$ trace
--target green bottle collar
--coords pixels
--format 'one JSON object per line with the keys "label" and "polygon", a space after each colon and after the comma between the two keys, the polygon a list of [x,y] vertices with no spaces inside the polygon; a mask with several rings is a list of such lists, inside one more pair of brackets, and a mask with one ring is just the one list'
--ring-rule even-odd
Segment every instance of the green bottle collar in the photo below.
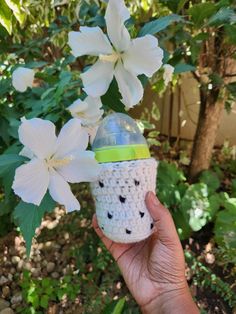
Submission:
{"label": "green bottle collar", "polygon": [[110,146],[104,147],[100,149],[94,149],[95,155],[96,160],[100,163],[117,162],[122,161],[126,161],[140,159],[145,159],[150,158],[150,154],[148,146],[144,144],[138,144],[133,145],[126,145]]}

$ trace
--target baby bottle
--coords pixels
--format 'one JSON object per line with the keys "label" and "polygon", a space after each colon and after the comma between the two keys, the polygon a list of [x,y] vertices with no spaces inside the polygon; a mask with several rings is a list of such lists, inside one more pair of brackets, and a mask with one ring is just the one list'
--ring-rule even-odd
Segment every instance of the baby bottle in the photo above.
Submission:
{"label": "baby bottle", "polygon": [[109,238],[115,242],[126,243],[138,242],[150,236],[153,231],[153,220],[148,211],[145,204],[145,198],[148,191],[155,192],[156,186],[157,162],[154,158],[151,158],[147,143],[134,120],[125,114],[119,113],[113,113],[105,118],[99,126],[92,148],[96,155],[96,159],[101,165],[101,172],[98,181],[91,184],[92,192],[96,206],[96,212],[98,223],[104,234]]}

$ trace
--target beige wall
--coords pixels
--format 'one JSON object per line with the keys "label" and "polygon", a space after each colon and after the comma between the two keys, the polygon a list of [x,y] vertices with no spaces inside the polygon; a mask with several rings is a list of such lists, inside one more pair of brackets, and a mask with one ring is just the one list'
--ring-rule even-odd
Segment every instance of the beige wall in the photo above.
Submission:
{"label": "beige wall", "polygon": [[[198,117],[199,107],[199,92],[197,82],[192,77],[190,73],[182,77],[181,89],[177,87],[174,96],[172,118],[171,136],[177,137],[179,132],[180,134],[180,138],[192,140],[194,137]],[[168,135],[169,133],[170,105],[170,96],[168,92],[165,93],[162,98],[159,98],[156,93],[149,88],[147,88],[145,93],[144,100],[142,105],[133,110],[132,114],[137,117],[143,112],[144,106],[151,109],[153,101],[158,106],[161,114],[161,120],[156,125],[158,130],[162,133]],[[225,140],[229,140],[231,145],[236,145],[236,102],[231,114],[227,114],[224,110],[217,136],[216,144],[219,145],[223,144]],[[178,130],[178,123],[179,127],[180,133]]]}

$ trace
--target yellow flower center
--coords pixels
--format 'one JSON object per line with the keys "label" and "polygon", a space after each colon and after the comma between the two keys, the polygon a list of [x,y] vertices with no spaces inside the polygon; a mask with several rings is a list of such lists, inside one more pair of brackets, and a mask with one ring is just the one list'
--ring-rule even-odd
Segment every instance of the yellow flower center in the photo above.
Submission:
{"label": "yellow flower center", "polygon": [[80,118],[86,119],[84,118],[86,118],[86,114],[83,112],[77,112],[76,115]]}
{"label": "yellow flower center", "polygon": [[102,55],[104,54],[99,55],[99,60],[108,62],[115,63],[120,59],[121,59],[121,54],[115,51],[113,51],[113,53],[109,55]]}
{"label": "yellow flower center", "polygon": [[46,161],[49,168],[56,168],[68,165],[73,159],[73,157],[69,156],[71,157],[67,157],[63,159],[56,159],[52,158]]}

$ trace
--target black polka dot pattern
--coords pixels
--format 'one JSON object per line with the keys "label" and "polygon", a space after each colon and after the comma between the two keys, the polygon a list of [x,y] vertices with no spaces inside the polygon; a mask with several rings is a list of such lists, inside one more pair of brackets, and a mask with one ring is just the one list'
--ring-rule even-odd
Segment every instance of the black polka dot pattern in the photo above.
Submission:
{"label": "black polka dot pattern", "polygon": [[121,196],[119,196],[119,199],[121,203],[125,203],[126,202],[126,198]]}
{"label": "black polka dot pattern", "polygon": [[139,212],[141,218],[143,218],[145,214],[144,212]]}
{"label": "black polka dot pattern", "polygon": [[109,212],[108,211],[107,216],[110,220],[111,219],[113,218],[113,215]]}
{"label": "black polka dot pattern", "polygon": [[102,189],[104,187],[104,183],[100,181],[99,180],[99,185]]}
{"label": "black polka dot pattern", "polygon": [[156,226],[146,207],[145,198],[147,191],[151,190],[155,190],[156,178],[156,170],[157,162],[151,158],[149,159],[109,163],[102,163],[100,176],[98,180],[91,183],[92,192],[96,207],[96,212],[99,225],[104,234],[110,239],[116,243],[132,243],[140,241],[152,234]]}

